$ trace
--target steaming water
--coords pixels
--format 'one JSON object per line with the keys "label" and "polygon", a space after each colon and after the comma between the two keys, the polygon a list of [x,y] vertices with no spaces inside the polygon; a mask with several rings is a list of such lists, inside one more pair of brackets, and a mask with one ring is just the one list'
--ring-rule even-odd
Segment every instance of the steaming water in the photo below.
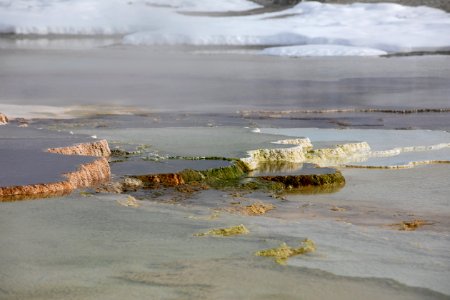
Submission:
{"label": "steaming water", "polygon": [[[86,117],[76,121],[36,121],[35,125],[65,130],[60,134],[38,131],[28,135],[14,124],[0,128],[1,149],[44,149],[48,143],[79,141],[77,134],[107,138],[113,146],[132,147],[144,144],[149,146],[142,157],[191,156],[243,157],[252,149],[290,146],[270,143],[290,136],[309,137],[317,147],[347,142],[366,141],[377,154],[348,164],[363,166],[402,166],[411,162],[450,160],[448,131],[417,130],[349,130],[298,128],[315,126],[334,127],[337,119],[364,127],[399,128],[409,127],[450,129],[448,113],[398,115],[379,113],[307,114],[275,118],[246,118],[245,110],[257,111],[351,109],[448,109],[450,89],[449,56],[393,58],[329,58],[283,59],[258,55],[261,48],[227,49],[210,47],[211,44],[248,45],[321,43],[314,47],[284,48],[269,51],[298,55],[304,50],[327,53],[338,48],[344,55],[361,51],[353,46],[370,47],[369,53],[448,46],[448,13],[426,8],[407,8],[388,4],[341,6],[302,4],[291,11],[262,16],[216,18],[180,15],[179,11],[200,10],[194,1],[170,1],[170,8],[157,8],[163,1],[80,1],[0,1],[0,31],[19,34],[0,37],[0,110],[12,117],[45,118]],[[422,166],[405,170],[342,168],[347,186],[333,194],[287,195],[284,202],[256,192],[238,197],[214,190],[204,191],[178,204],[165,204],[147,199],[138,208],[122,207],[116,200],[126,200],[127,195],[92,195],[88,197],[76,193],[64,198],[0,204],[0,299],[145,299],[449,299],[449,166],[443,164]],[[315,254],[288,259],[288,266],[279,266],[269,258],[255,257],[254,252],[286,242],[293,246],[306,237],[314,240],[319,248]],[[153,170],[178,170],[186,166],[209,167],[212,162],[146,162],[137,157],[130,163],[111,166],[116,176]],[[272,202],[277,208],[263,217],[241,216],[220,212],[217,219],[215,210],[238,200],[247,203],[254,201]],[[194,233],[243,223],[251,234],[229,238],[193,237]],[[239,0],[223,2],[203,1],[210,12],[255,8],[253,4]],[[417,218],[433,223],[413,232],[399,231],[387,225]],[[198,121],[195,115],[158,123],[158,112],[180,113],[204,113]],[[207,47],[141,47],[117,45],[122,44],[201,44]],[[95,117],[96,113],[125,113],[128,117]],[[363,22],[368,36],[354,34]],[[1,170],[15,168],[9,159]],[[260,134],[243,126],[262,127]],[[91,17],[81,24],[79,14]],[[289,124],[289,129],[267,128]],[[340,26],[341,32],[329,31]],[[282,14],[297,13],[291,18]]]}

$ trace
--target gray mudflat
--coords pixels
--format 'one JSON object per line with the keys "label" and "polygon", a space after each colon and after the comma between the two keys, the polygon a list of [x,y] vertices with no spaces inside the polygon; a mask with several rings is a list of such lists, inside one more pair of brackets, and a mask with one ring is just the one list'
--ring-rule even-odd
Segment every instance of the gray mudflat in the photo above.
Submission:
{"label": "gray mudflat", "polygon": [[44,152],[47,148],[67,146],[77,143],[92,141],[92,139],[77,137],[73,137],[69,135],[28,128],[19,128],[11,126],[2,126],[0,129],[0,187],[36,184],[58,182],[64,179],[63,174],[75,171],[80,164],[87,163],[92,161],[96,158],[84,156],[72,156],[62,155]]}

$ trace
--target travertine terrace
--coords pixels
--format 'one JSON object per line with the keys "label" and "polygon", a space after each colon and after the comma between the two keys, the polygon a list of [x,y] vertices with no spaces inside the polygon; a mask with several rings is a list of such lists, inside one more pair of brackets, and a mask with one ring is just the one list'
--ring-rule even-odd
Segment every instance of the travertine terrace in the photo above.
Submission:
{"label": "travertine terrace", "polygon": [[105,157],[109,156],[110,152],[108,144],[106,140],[102,140],[97,142],[77,144],[72,146],[48,149],[48,152],[68,155],[99,156],[90,162],[79,165],[75,171],[64,174],[65,180],[54,182],[45,182],[36,184],[9,186],[0,187],[0,201],[9,201],[25,199],[40,198],[65,194],[69,193],[78,188],[88,187],[109,180],[111,173],[108,161]]}

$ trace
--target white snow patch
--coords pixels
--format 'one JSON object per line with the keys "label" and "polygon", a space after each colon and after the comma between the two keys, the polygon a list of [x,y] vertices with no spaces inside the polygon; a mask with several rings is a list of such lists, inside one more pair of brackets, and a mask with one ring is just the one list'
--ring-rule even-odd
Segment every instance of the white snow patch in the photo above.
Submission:
{"label": "white snow patch", "polygon": [[[250,45],[271,46],[325,45],[367,48],[388,52],[409,51],[450,47],[450,14],[440,10],[426,7],[411,7],[392,4],[362,4],[340,5],[311,2],[301,3],[292,8],[278,12],[236,17],[205,17],[182,15],[178,11],[219,11],[242,10],[255,8],[253,3],[243,0],[68,0],[0,0],[0,33],[12,33],[22,35],[125,35],[121,42],[131,45],[223,45],[246,46]],[[338,55],[357,55],[365,55],[372,51],[340,48],[322,48],[309,52]],[[303,52],[310,48],[301,48]]]}
{"label": "white snow patch", "polygon": [[255,3],[245,0],[183,0],[145,0],[146,4],[164,7],[174,8],[179,11],[191,11],[210,12],[233,11],[242,11],[260,8],[261,6]]}
{"label": "white snow patch", "polygon": [[178,18],[172,23],[158,29],[150,31],[143,31],[128,35],[124,39],[124,44],[139,45],[177,45],[181,44],[194,45],[222,45],[245,46],[249,45],[272,46],[317,45],[332,45],[349,46],[375,49],[386,52],[409,51],[427,48],[432,49],[450,46],[450,15],[440,10],[423,7],[410,7],[393,4],[363,4],[341,5],[323,4],[315,2],[304,2],[292,8],[281,12],[243,17],[201,18],[190,17]]}
{"label": "white snow patch", "polygon": [[381,50],[369,48],[335,45],[305,45],[301,46],[275,47],[264,49],[261,53],[265,55],[280,56],[293,57],[316,56],[378,56],[387,54],[387,52]]}

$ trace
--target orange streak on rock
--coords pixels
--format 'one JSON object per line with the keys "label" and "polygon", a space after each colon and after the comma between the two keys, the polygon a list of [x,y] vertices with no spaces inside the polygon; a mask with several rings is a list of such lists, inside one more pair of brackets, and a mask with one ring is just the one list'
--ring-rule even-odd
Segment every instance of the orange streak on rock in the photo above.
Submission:
{"label": "orange streak on rock", "polygon": [[2,113],[0,113],[0,125],[4,125],[8,123],[8,121],[9,121],[7,116]]}
{"label": "orange streak on rock", "polygon": [[94,141],[96,142],[78,144],[66,147],[52,148],[48,149],[47,152],[68,155],[79,155],[92,156],[107,157],[111,155],[111,152],[108,144],[106,140]]}
{"label": "orange streak on rock", "polygon": [[101,156],[90,163],[81,164],[76,171],[65,174],[63,175],[68,179],[58,182],[18,186],[0,187],[0,201],[11,201],[27,199],[42,198],[67,194],[78,188],[90,187],[109,180],[111,175],[110,167],[108,161],[105,157],[110,155],[110,150],[106,140],[97,141],[97,142],[81,144],[65,147],[48,149],[48,152],[66,155],[74,155]]}
{"label": "orange streak on rock", "polygon": [[92,162],[80,165],[77,171],[71,172],[63,175],[68,179],[59,182],[27,185],[22,186],[0,187],[0,201],[10,201],[49,197],[67,194],[78,188],[88,187],[109,180],[110,176],[110,169],[109,164],[106,158],[98,158]]}
{"label": "orange streak on rock", "polygon": [[180,185],[185,184],[184,180],[180,174],[173,173],[171,174],[165,174],[145,175],[137,176],[135,177],[139,179],[145,183],[150,184],[160,185],[167,186],[176,186]]}

